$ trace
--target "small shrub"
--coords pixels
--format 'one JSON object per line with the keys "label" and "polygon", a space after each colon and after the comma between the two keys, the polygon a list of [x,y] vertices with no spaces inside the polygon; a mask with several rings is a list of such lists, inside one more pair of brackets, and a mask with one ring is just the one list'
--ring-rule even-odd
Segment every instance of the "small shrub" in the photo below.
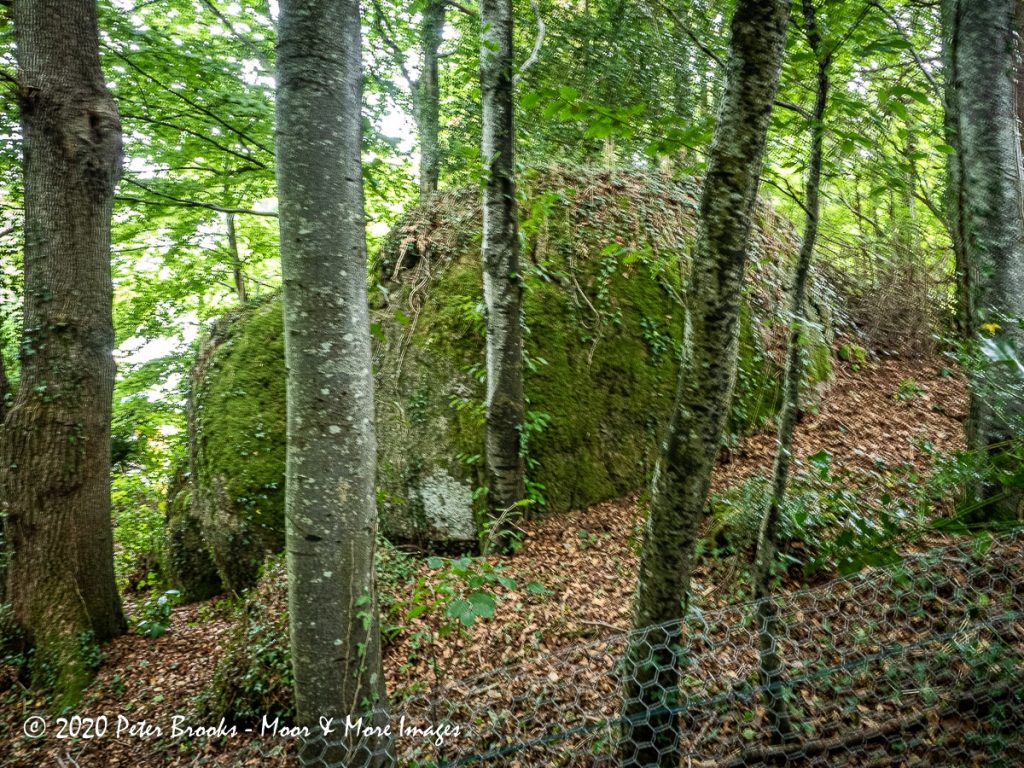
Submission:
{"label": "small shrub", "polygon": [[137,616],[135,617],[136,629],[140,635],[153,639],[157,638],[165,634],[170,624],[170,620],[173,609],[180,599],[180,591],[171,589],[159,594],[152,594],[141,603]]}
{"label": "small shrub", "polygon": [[893,398],[904,402],[908,402],[925,393],[926,389],[912,378],[904,378],[900,383]]}
{"label": "small shrub", "polygon": [[837,355],[840,360],[849,364],[853,371],[858,371],[865,364],[867,355],[866,350],[862,347],[856,344],[842,344],[837,351]]}

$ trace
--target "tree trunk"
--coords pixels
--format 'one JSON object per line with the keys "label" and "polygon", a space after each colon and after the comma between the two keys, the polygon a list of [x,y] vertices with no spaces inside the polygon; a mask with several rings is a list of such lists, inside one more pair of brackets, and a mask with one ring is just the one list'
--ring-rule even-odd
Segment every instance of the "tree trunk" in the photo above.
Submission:
{"label": "tree trunk", "polygon": [[701,197],[700,214],[687,299],[687,345],[679,374],[676,400],[654,480],[635,602],[634,623],[637,634],[627,653],[624,712],[626,721],[620,746],[624,766],[678,766],[680,738],[676,713],[682,629],[695,549],[713,468],[722,438],[736,372],[740,295],[766,137],[784,51],[789,4],[783,0],[739,0],[731,25],[731,49],[726,68],[726,82]]}
{"label": "tree trunk", "polygon": [[438,54],[442,39],[445,18],[446,0],[428,0],[423,12],[421,28],[421,41],[422,71],[417,82],[416,115],[420,147],[420,165],[419,188],[421,203],[426,203],[438,190],[440,163],[439,134],[439,105],[440,97],[438,67]]}
{"label": "tree trunk", "polygon": [[[374,572],[376,532],[374,399],[367,297],[367,272],[361,162],[361,47],[359,6],[357,0],[286,0],[280,4],[277,77],[277,175],[280,216],[287,377],[286,538],[291,647],[298,723],[319,733],[320,718],[364,718],[364,725],[387,723]],[[322,754],[327,761],[356,767],[390,763],[390,739],[346,732],[343,725],[327,744],[315,738],[304,743],[299,757],[310,763]]]}
{"label": "tree trunk", "polygon": [[238,247],[234,213],[226,213],[226,224],[229,254],[231,259],[233,279],[238,300],[242,304],[247,303],[248,299],[244,273]]}
{"label": "tree trunk", "polygon": [[[979,333],[1011,348],[1019,358],[1024,351],[1024,219],[1021,205],[1024,195],[1019,129],[1016,114],[1014,43],[1016,4],[1013,0],[985,3],[943,0],[944,51],[947,67],[947,123],[955,153],[950,175],[952,229],[962,242],[961,303],[970,342],[974,342]],[[1024,409],[1019,393],[1020,385],[1010,365],[989,363],[969,371],[972,392],[967,439],[970,447],[989,451],[995,456],[1018,443]],[[1021,514],[1022,496],[1019,490],[988,486],[972,490],[976,502],[986,504],[988,516],[1015,518]]]}
{"label": "tree trunk", "polygon": [[482,0],[480,5],[482,29],[481,65],[480,72],[483,113],[482,155],[488,169],[483,202],[483,274],[486,315],[486,458],[488,482],[488,510],[492,522],[484,548],[504,549],[508,543],[509,524],[524,494],[524,464],[520,448],[520,430],[524,420],[522,357],[523,340],[521,323],[522,287],[514,172],[513,29],[511,0]]}
{"label": "tree trunk", "polygon": [[[2,429],[2,425],[5,420],[11,394],[11,388],[6,373],[2,351],[0,351],[0,429]],[[4,587],[0,585],[0,591]]]}
{"label": "tree trunk", "polygon": [[784,691],[784,668],[778,653],[778,639],[782,633],[778,618],[778,609],[771,595],[771,570],[778,548],[779,526],[785,502],[795,428],[799,410],[803,363],[800,341],[803,332],[807,283],[816,240],[819,218],[819,196],[823,154],[824,118],[828,100],[830,55],[823,55],[813,0],[802,0],[804,26],[810,47],[817,60],[816,97],[812,113],[810,145],[804,207],[806,219],[792,287],[790,322],[782,406],[778,422],[777,445],[770,502],[759,531],[753,576],[760,645],[760,670],[771,737],[774,743],[793,741],[797,736],[788,714]]}
{"label": "tree trunk", "polygon": [[[948,178],[944,202],[953,252],[956,282],[955,299],[955,326],[960,339],[967,340],[973,338],[975,330],[972,326],[974,311],[971,300],[973,279],[965,253],[962,213],[962,153],[954,152],[947,157],[947,174]],[[953,19],[946,16],[956,13],[955,3],[945,1],[942,5],[943,55],[945,78],[943,98],[944,106],[944,131],[946,144],[955,148],[959,145],[959,106],[954,84],[956,66],[953,41],[950,37],[954,28]]]}
{"label": "tree trunk", "polygon": [[100,65],[95,1],[91,0],[21,0],[13,5],[19,80],[19,100],[24,153],[25,235],[25,293],[20,386],[0,433],[0,493],[10,556],[7,574],[7,598],[26,642],[33,647],[33,682],[54,685],[64,703],[74,701],[91,676],[89,644],[119,635],[125,626],[114,578],[110,496],[110,426],[114,378],[110,233],[113,194],[121,169],[121,128],[117,108],[106,86]]}

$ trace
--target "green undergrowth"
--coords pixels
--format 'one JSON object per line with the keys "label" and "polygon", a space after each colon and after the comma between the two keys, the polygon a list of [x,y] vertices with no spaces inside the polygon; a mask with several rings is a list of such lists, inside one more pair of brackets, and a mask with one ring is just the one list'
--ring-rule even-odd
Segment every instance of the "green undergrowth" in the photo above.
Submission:
{"label": "green undergrowth", "polygon": [[[391,691],[391,697],[416,694],[423,685],[440,683],[446,676],[453,656],[445,651],[453,636],[466,635],[476,622],[493,619],[506,593],[520,586],[500,566],[483,558],[464,556],[452,558],[412,556],[381,539],[377,548],[376,565],[381,634],[385,647],[401,639],[407,639],[405,664],[425,663],[432,679],[399,692]],[[212,678],[197,699],[196,717],[248,725],[261,722],[264,715],[290,721],[294,715],[293,683],[289,646],[287,599],[287,574],[283,556],[270,559],[257,585],[235,606],[235,622],[228,632]],[[521,586],[525,595],[539,598],[548,592],[541,584],[533,582]]]}
{"label": "green undergrowth", "polygon": [[[781,546],[776,571],[780,579],[786,574],[797,583],[809,584],[897,562],[927,536],[972,536],[1014,528],[1014,524],[977,520],[977,505],[963,502],[963,488],[990,473],[985,457],[970,451],[938,452],[928,443],[922,445],[930,464],[924,472],[905,464],[887,465],[878,460],[872,468],[845,469],[835,466],[829,453],[823,450],[797,463],[789,483],[780,521],[779,538]],[[770,495],[770,479],[757,475],[714,495],[709,502],[711,513],[705,538],[700,545],[701,552],[713,569],[731,563],[721,585],[733,590],[728,600],[735,603],[749,598],[749,571],[761,523]]]}

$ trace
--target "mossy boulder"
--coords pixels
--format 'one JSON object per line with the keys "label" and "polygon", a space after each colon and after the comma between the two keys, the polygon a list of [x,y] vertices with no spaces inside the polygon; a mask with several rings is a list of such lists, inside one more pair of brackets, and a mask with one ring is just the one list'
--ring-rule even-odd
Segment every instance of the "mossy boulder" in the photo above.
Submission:
{"label": "mossy boulder", "polygon": [[[671,408],[683,335],[682,295],[685,290],[698,195],[695,184],[643,173],[548,170],[524,177],[525,199],[520,208],[525,312],[528,476],[531,496],[545,512],[557,513],[636,491],[647,483],[660,433]],[[484,329],[481,286],[479,189],[465,189],[439,195],[432,203],[409,213],[378,249],[371,269],[380,515],[385,535],[431,546],[473,546],[479,529],[482,485]],[[280,304],[276,299],[237,312],[217,324],[203,346],[192,377],[190,424],[193,514],[203,522],[206,540],[224,584],[233,590],[251,584],[265,554],[281,550],[284,461],[284,369]],[[763,204],[758,210],[741,321],[740,366],[729,428],[736,434],[760,427],[778,409],[781,352],[785,339],[786,282],[797,242],[791,226]],[[826,380],[831,370],[831,300],[818,284],[810,299],[816,325],[806,337],[811,384]]]}
{"label": "mossy boulder", "polygon": [[[171,500],[166,545],[168,571],[171,581],[182,585],[187,597],[212,588],[207,559],[225,589],[239,593],[253,584],[267,553],[283,550],[284,460],[286,432],[284,356],[280,300],[273,296],[227,314],[216,322],[202,342],[189,379],[188,416],[189,462],[188,481]],[[183,493],[188,495],[187,503],[180,502]],[[205,552],[194,551],[199,544]]]}

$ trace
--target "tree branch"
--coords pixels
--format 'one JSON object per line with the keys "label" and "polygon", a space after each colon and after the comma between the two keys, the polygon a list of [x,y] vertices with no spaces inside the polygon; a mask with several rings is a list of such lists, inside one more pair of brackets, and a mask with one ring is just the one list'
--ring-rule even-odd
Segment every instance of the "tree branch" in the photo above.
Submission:
{"label": "tree branch", "polygon": [[801,106],[792,102],[777,99],[773,102],[775,106],[795,112],[809,122],[813,118],[812,114],[808,110]]}
{"label": "tree branch", "polygon": [[447,0],[446,5],[456,9],[468,15],[475,17],[479,15],[477,11],[466,6],[455,0]]}
{"label": "tree branch", "polygon": [[806,215],[809,213],[802,196],[796,193],[789,184],[785,181],[781,184],[763,174],[761,176],[761,183],[766,184],[778,190],[787,197],[797,204]]}
{"label": "tree branch", "polygon": [[379,0],[373,0],[374,14],[373,24],[378,34],[387,47],[391,50],[403,78],[406,82],[413,96],[414,105],[417,99],[417,80],[411,77],[406,65],[406,57],[404,52],[385,28],[385,16]]}
{"label": "tree branch", "polygon": [[130,58],[114,47],[108,45],[105,49],[111,53],[145,78],[149,80],[165,91],[173,95],[194,109],[210,118],[244,141],[260,149],[273,157],[273,150],[254,139],[240,129],[231,124],[212,111],[189,98],[183,93],[171,88],[133,62]]}
{"label": "tree branch", "polygon": [[143,114],[125,113],[121,116],[127,120],[138,120],[153,125],[162,126],[192,136],[213,146],[221,151],[234,156],[263,170],[269,170],[268,166],[248,154],[237,151],[218,142],[209,136],[189,128],[164,120],[153,118]]}
{"label": "tree branch", "polygon": [[130,196],[117,195],[115,199],[121,202],[128,202],[148,205],[193,208],[198,208],[223,213],[250,215],[276,218],[279,213],[271,211],[262,211],[251,209],[226,207],[202,201],[184,199],[156,190],[130,178],[124,178],[123,181],[161,199],[155,200]]}
{"label": "tree branch", "polygon": [[546,27],[541,14],[537,0],[531,0],[531,4],[537,23],[537,33],[532,50],[528,58],[524,62],[519,71],[513,78],[513,84],[518,83],[526,72],[535,64],[539,57],[540,52],[546,33]]}
{"label": "tree branch", "polygon": [[898,18],[876,0],[869,0],[869,7],[873,7],[879,10],[893,26],[907,44],[910,52],[918,68],[924,76],[932,91],[941,102],[943,96],[943,92],[942,88],[925,66],[924,61],[914,46],[908,34],[903,30]]}
{"label": "tree branch", "polygon": [[230,33],[249,50],[260,63],[263,68],[268,72],[273,70],[263,51],[251,40],[245,37],[237,31],[231,22],[216,6],[211,0],[201,0],[202,4],[222,22],[227,28]]}
{"label": "tree branch", "polygon": [[678,29],[687,37],[709,58],[720,67],[724,66],[724,62],[720,55],[716,54],[712,49],[702,42],[689,25],[677,12],[676,10],[661,0],[658,1],[659,6],[671,16]]}

